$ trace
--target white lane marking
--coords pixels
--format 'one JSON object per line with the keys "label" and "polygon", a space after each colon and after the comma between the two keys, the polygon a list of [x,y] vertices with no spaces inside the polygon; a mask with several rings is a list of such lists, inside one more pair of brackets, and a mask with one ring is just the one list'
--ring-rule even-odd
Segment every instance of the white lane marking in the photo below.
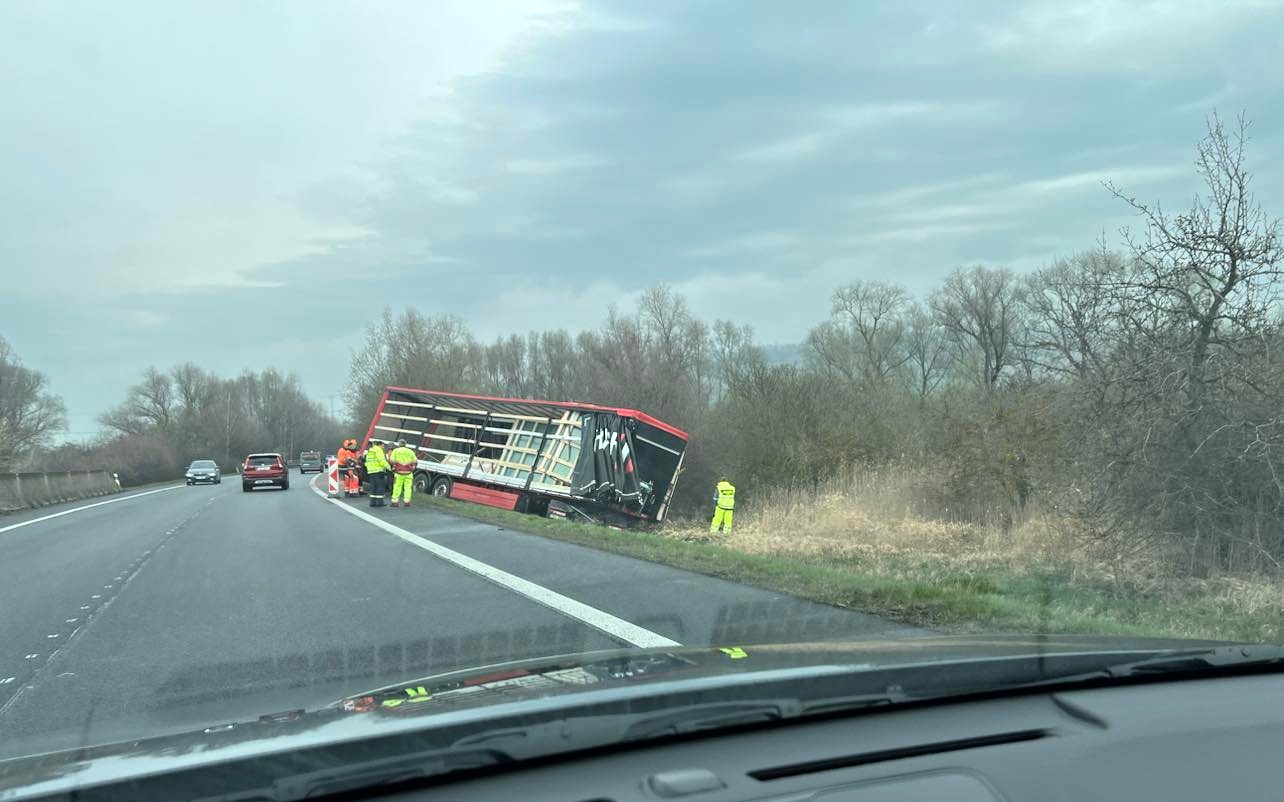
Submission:
{"label": "white lane marking", "polygon": [[333,502],[341,509],[389,533],[442,559],[569,617],[580,621],[624,642],[643,648],[680,646],[678,642],[539,585],[448,548],[332,498],[312,485],[312,491],[325,500]]}
{"label": "white lane marking", "polygon": [[127,496],[115,498],[66,510],[3,527],[0,527],[0,533],[2,533],[41,522],[89,509],[171,490],[184,486],[174,485]]}

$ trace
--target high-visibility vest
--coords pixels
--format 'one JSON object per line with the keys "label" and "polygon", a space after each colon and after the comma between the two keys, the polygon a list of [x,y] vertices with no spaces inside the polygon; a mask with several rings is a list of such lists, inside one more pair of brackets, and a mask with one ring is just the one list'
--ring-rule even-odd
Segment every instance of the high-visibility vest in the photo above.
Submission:
{"label": "high-visibility vest", "polygon": [[735,503],[735,487],[729,482],[725,481],[721,481],[717,483],[716,492],[716,502],[718,507],[727,510],[734,509]]}
{"label": "high-visibility vest", "polygon": [[417,453],[408,447],[398,447],[389,454],[389,461],[392,465],[393,471],[399,474],[412,474],[417,466]]}
{"label": "high-visibility vest", "polygon": [[367,473],[379,473],[388,471],[390,467],[381,446],[373,445],[367,451],[365,457],[365,466]]}

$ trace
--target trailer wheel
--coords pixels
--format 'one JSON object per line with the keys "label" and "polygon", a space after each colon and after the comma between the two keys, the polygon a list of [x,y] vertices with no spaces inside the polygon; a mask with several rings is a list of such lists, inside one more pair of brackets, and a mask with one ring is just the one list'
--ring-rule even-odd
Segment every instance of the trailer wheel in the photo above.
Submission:
{"label": "trailer wheel", "polygon": [[421,471],[417,471],[414,475],[412,482],[412,488],[414,493],[422,494],[427,493],[431,484],[431,478],[428,473]]}
{"label": "trailer wheel", "polygon": [[433,483],[431,492],[433,496],[442,497],[449,497],[452,486],[452,480],[448,477],[440,477]]}

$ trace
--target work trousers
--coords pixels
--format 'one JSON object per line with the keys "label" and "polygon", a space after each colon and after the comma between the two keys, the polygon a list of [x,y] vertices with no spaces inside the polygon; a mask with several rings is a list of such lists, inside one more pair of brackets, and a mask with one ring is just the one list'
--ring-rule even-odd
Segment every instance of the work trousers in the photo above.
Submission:
{"label": "work trousers", "polygon": [[710,526],[710,533],[718,533],[720,526],[725,533],[730,533],[732,529],[733,517],[734,509],[725,509],[721,507],[717,507]]}
{"label": "work trousers", "polygon": [[413,485],[413,474],[406,474],[396,473],[395,475],[392,493],[392,500],[395,505],[399,500],[403,500],[408,507],[411,500]]}
{"label": "work trousers", "polygon": [[368,476],[371,486],[369,497],[371,507],[379,507],[386,506],[387,482],[387,472],[380,471],[369,473]]}

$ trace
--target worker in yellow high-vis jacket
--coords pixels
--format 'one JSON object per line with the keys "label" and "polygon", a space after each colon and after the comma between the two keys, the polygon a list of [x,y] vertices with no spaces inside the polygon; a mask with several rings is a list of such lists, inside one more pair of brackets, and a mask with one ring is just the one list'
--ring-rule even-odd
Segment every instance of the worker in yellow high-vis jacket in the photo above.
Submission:
{"label": "worker in yellow high-vis jacket", "polygon": [[380,441],[372,439],[364,457],[364,463],[371,486],[369,501],[371,507],[386,507],[387,479],[388,473],[391,469]]}
{"label": "worker in yellow high-vis jacket", "polygon": [[726,533],[730,533],[732,529],[733,517],[735,502],[735,488],[725,476],[720,478],[716,486],[714,497],[716,508],[710,527],[710,533],[717,533],[720,528]]}
{"label": "worker in yellow high-vis jacket", "polygon": [[412,494],[413,475],[418,462],[416,452],[408,447],[405,439],[399,439],[396,446],[388,456],[388,461],[391,465],[394,478],[392,494],[392,507],[404,506],[409,507]]}

